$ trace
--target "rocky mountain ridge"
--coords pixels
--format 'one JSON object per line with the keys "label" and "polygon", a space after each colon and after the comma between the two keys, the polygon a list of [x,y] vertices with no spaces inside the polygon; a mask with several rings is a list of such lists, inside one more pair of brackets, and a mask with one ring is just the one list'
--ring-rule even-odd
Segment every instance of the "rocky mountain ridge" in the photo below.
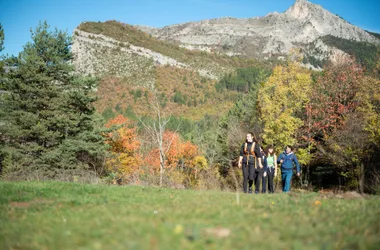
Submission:
{"label": "rocky mountain ridge", "polygon": [[283,13],[274,12],[262,17],[258,17],[242,19],[234,18],[220,18],[167,26],[162,28],[153,28],[138,26],[141,30],[150,34],[160,39],[177,43],[186,48],[191,49],[196,49],[208,51],[217,51],[233,55],[240,55],[258,57],[286,54],[293,48],[298,48],[315,41],[324,36],[329,35],[350,40],[380,44],[380,40],[367,32],[349,23],[337,15],[333,14],[319,5],[314,4],[306,0],[296,0],[293,6]]}
{"label": "rocky mountain ridge", "polygon": [[142,75],[137,80],[146,86],[148,82],[152,83],[153,79],[150,76],[155,67],[175,67],[197,72],[201,76],[210,79],[218,79],[223,76],[226,72],[231,72],[233,68],[228,57],[215,55],[212,57],[207,56],[204,52],[193,52],[172,44],[165,41],[161,41],[129,25],[114,21],[107,21],[103,23],[99,22],[83,22],[73,31],[73,39],[72,50],[74,57],[73,62],[78,72],[86,74],[96,75],[100,76],[105,75],[109,75],[121,77],[128,77],[132,75]]}
{"label": "rocky mountain ridge", "polygon": [[[141,26],[132,26],[114,21],[108,21],[104,23],[84,22],[74,30],[73,41],[74,63],[79,72],[87,74],[104,75],[111,75],[125,77],[135,76],[137,85],[152,86],[154,83],[154,67],[159,66],[169,66],[198,72],[202,77],[215,80],[232,71],[235,66],[231,65],[231,60],[211,58],[223,56],[244,58],[254,58],[260,60],[272,58],[276,60],[283,58],[294,48],[300,48],[304,56],[312,59],[303,63],[309,68],[320,69],[323,62],[330,61],[334,63],[350,60],[351,55],[335,46],[325,43],[324,37],[330,36],[357,42],[380,45],[380,39],[375,36],[349,23],[342,18],[326,10],[322,6],[314,4],[306,0],[296,0],[294,4],[283,13],[270,13],[266,16],[242,19],[234,18],[220,18],[167,26],[162,28],[153,28]],[[198,51],[207,51],[202,54]]]}

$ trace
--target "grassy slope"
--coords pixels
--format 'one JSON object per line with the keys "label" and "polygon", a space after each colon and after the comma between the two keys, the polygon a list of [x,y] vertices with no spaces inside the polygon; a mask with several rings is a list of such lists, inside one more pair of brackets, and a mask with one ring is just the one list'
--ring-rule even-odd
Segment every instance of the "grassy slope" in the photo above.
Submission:
{"label": "grassy slope", "polygon": [[[232,193],[208,191],[176,190],[134,186],[101,186],[51,182],[41,183],[32,183],[22,182],[18,183],[0,182],[1,195],[0,202],[0,249],[193,249],[316,249],[340,249],[344,248],[355,249],[373,249],[380,244],[380,224],[378,223],[380,202],[379,197],[357,200],[323,199],[314,193],[304,194],[240,195],[240,205],[236,205],[236,195]],[[229,236],[221,237],[222,228],[228,229]],[[320,201],[320,205],[315,202]]]}
{"label": "grassy slope", "polygon": [[[183,69],[168,67],[156,67],[156,87],[160,94],[164,94],[167,105],[165,106],[164,111],[173,115],[185,117],[192,120],[200,120],[205,114],[212,115],[217,115],[222,114],[230,109],[239,94],[234,91],[230,91],[226,90],[219,94],[214,87],[215,81],[201,77],[195,72]],[[126,78],[120,79],[113,77],[109,77],[101,80],[97,92],[98,99],[95,104],[97,110],[101,113],[107,108],[111,108],[115,111],[118,105],[123,111],[130,105],[136,114],[141,115],[147,114],[151,111],[144,93],[148,90],[139,86],[134,86],[133,83]],[[173,98],[175,91],[179,92],[185,100],[184,103],[174,103]],[[139,98],[134,98],[131,91],[136,91],[139,90],[144,94]]]}
{"label": "grassy slope", "polygon": [[322,37],[322,41],[328,45],[335,47],[355,57],[357,62],[362,65],[371,72],[374,68],[379,59],[380,47],[377,45],[365,42],[358,42],[353,40],[349,40],[329,35]]}

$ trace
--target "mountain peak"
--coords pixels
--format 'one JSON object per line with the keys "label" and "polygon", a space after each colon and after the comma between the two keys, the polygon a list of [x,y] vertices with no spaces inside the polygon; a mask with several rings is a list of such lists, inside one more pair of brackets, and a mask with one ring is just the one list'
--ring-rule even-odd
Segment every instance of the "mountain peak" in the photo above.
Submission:
{"label": "mountain peak", "polygon": [[[287,55],[291,49],[295,48],[308,49],[308,47],[319,46],[321,51],[326,54],[330,53],[328,48],[322,44],[322,38],[326,36],[330,36],[343,39],[376,44],[380,44],[380,40],[367,32],[349,23],[339,16],[325,9],[320,5],[315,4],[307,0],[294,0],[293,5],[286,11],[282,13],[278,13],[274,12],[262,17],[248,18],[219,18],[172,25],[161,28],[155,28],[136,26],[135,27],[150,34],[154,38],[175,44],[186,49],[220,53],[232,56],[240,56],[262,58],[266,58]],[[182,65],[180,61],[170,60],[170,58],[158,56],[153,52],[145,52],[159,64],[169,63],[169,65]],[[142,53],[143,49],[135,47],[141,44],[135,44],[128,49],[124,49],[131,53]],[[146,37],[140,34],[138,37],[144,37],[143,41]],[[130,32],[135,32],[135,30],[130,30]],[[154,43],[159,41],[155,40]]]}
{"label": "mountain peak", "polygon": [[322,9],[321,7],[312,3],[307,0],[296,0],[294,4],[285,12],[287,15],[292,17],[296,19],[304,19],[313,14],[315,14],[315,12]]}

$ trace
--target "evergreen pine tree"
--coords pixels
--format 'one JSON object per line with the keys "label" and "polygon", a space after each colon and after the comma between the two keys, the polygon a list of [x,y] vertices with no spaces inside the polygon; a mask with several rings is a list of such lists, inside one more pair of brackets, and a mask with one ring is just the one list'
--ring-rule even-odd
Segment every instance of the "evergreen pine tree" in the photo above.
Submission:
{"label": "evergreen pine tree", "polygon": [[95,100],[91,93],[96,84],[95,79],[82,77],[75,74],[74,69],[70,62],[72,55],[70,49],[71,40],[67,33],[57,30],[51,32],[47,23],[43,22],[32,32],[32,42],[26,44],[16,60],[16,64],[8,68],[4,73],[1,100],[0,114],[3,118],[0,124],[0,132],[1,140],[4,145],[3,152],[6,156],[3,160],[3,167],[9,178],[26,179],[55,179],[68,180],[73,175],[80,175],[86,173],[85,168],[97,169],[105,152],[105,147],[102,136],[96,129],[95,111],[92,104]]}

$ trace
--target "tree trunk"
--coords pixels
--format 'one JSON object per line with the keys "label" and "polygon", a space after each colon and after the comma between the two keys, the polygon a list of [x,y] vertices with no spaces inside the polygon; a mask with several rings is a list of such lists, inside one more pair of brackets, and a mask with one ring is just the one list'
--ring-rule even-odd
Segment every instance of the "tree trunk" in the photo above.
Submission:
{"label": "tree trunk", "polygon": [[364,192],[364,164],[362,163],[360,163],[359,176],[359,190],[362,195]]}
{"label": "tree trunk", "polygon": [[341,177],[339,173],[338,180],[339,186],[338,187],[339,192],[341,189]]}
{"label": "tree trunk", "polygon": [[163,175],[163,171],[165,164],[165,159],[163,149],[161,145],[159,149],[160,153],[160,177],[159,186],[162,187]]}
{"label": "tree trunk", "polygon": [[163,141],[163,137],[167,123],[170,121],[171,117],[170,115],[168,118],[163,118],[162,114],[161,113],[161,109],[160,102],[155,91],[153,91],[154,97],[154,102],[152,103],[152,107],[154,110],[156,114],[156,121],[153,122],[153,125],[147,125],[147,124],[143,122],[141,118],[139,119],[140,121],[143,125],[149,132],[154,139],[157,146],[158,146],[160,156],[160,175],[159,186],[162,187],[163,179],[163,174],[165,166],[166,157],[165,156],[167,152],[170,148],[171,147],[171,143],[170,141],[169,145],[164,145]]}

